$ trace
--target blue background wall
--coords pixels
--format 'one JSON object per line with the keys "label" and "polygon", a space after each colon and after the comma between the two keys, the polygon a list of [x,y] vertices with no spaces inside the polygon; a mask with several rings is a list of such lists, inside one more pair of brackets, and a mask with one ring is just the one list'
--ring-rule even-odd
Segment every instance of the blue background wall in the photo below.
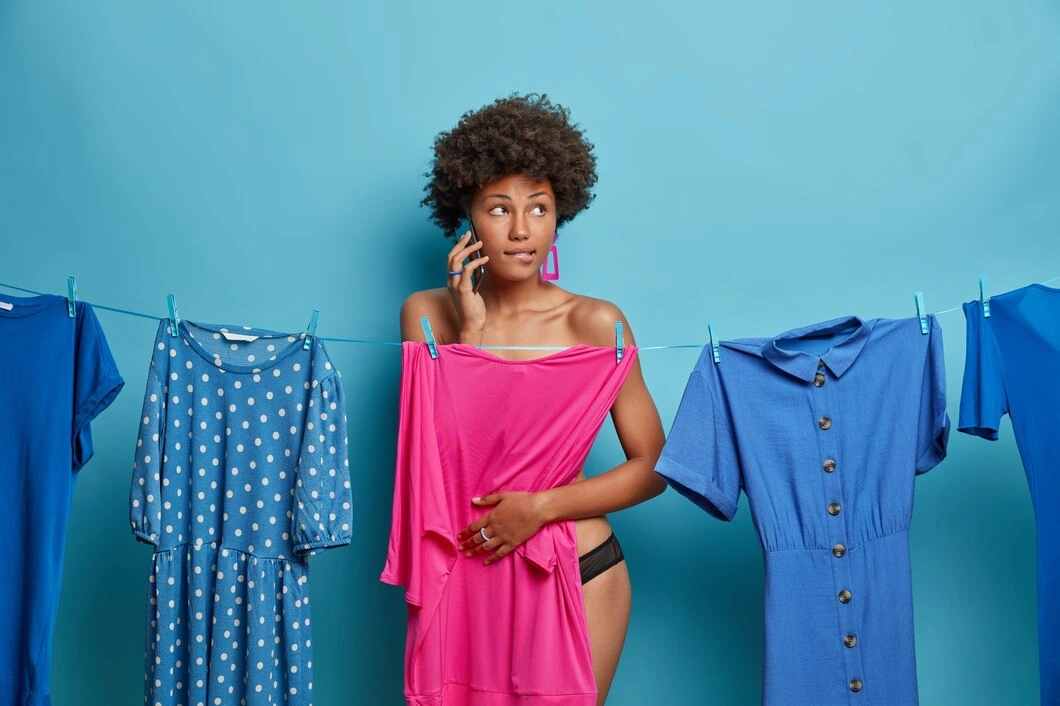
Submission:
{"label": "blue background wall", "polygon": [[[716,319],[723,337],[766,335],[840,315],[909,316],[915,288],[935,311],[976,296],[976,274],[987,271],[996,293],[1060,274],[1060,7],[1054,2],[864,3],[299,3],[8,2],[0,6],[0,281],[59,293],[73,272],[87,301],[165,314],[164,294],[174,292],[187,319],[300,330],[319,306],[321,335],[396,339],[398,307],[407,291],[442,284],[446,244],[418,205],[432,137],[470,109],[513,91],[544,91],[568,106],[599,148],[599,198],[562,233],[563,285],[620,304],[643,345],[703,342],[707,318]],[[949,460],[919,481],[911,540],[922,704],[1037,704],[1033,514],[1017,452],[1007,426],[1000,444],[954,435]],[[761,557],[745,504],[732,526],[717,523],[672,493],[614,518],[636,584],[632,626],[610,704],[757,704],[761,671]],[[100,316],[128,385],[95,426],[97,454],[80,479],[70,525],[63,594],[55,635],[53,692],[57,706],[117,706],[142,703],[142,643],[148,549],[133,540],[125,518],[132,454],[154,325],[103,311]],[[355,544],[313,560],[317,704],[400,704],[404,614],[400,592],[378,584],[389,520],[399,361],[395,348],[330,344],[348,389],[356,516]],[[696,352],[644,352],[644,370],[668,428]],[[952,414],[956,413],[964,350],[962,314],[943,314]],[[594,472],[620,461],[620,447],[607,425],[590,460]]]}

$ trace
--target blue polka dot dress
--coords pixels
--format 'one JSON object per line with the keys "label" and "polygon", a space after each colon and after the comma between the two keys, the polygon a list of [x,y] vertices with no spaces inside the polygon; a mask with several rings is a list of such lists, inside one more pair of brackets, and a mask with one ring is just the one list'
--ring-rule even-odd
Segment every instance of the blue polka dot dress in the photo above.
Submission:
{"label": "blue polka dot dress", "polygon": [[137,539],[154,546],[147,605],[145,703],[151,706],[216,706],[312,703],[312,646],[307,557],[327,548],[348,544],[351,536],[351,500],[344,401],[340,379],[319,339],[312,338],[306,351],[305,337],[242,327],[218,327],[181,321],[174,337],[164,319],[157,333],[140,424],[130,501],[130,522]]}

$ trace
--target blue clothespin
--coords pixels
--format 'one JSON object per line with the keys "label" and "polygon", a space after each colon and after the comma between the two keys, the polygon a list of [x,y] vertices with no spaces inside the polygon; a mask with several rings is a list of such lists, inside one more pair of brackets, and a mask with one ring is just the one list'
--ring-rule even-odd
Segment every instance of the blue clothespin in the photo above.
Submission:
{"label": "blue clothespin", "polygon": [[620,363],[624,354],[624,345],[623,324],[620,320],[615,322],[616,342],[616,364]]}
{"label": "blue clothespin", "polygon": [[986,275],[979,275],[979,283],[980,299],[984,318],[989,318],[991,314],[990,305],[990,298],[988,290],[988,280]]}
{"label": "blue clothespin", "polygon": [[721,360],[720,355],[720,340],[717,331],[715,321],[708,321],[708,331],[714,364],[718,364]]}
{"label": "blue clothespin", "polygon": [[312,313],[310,321],[305,333],[305,337],[303,346],[303,350],[310,350],[312,345],[312,341],[315,336],[319,313],[319,309],[314,309]]}
{"label": "blue clothespin", "polygon": [[915,304],[916,304],[917,317],[919,318],[921,331],[922,334],[927,334],[929,330],[927,315],[924,304],[923,293],[917,290],[914,295]]}
{"label": "blue clothespin", "polygon": [[67,305],[68,316],[72,318],[76,317],[76,277],[71,275],[68,279],[67,283],[68,287]]}
{"label": "blue clothespin", "polygon": [[432,359],[436,359],[439,357],[437,349],[436,342],[433,332],[429,323],[428,317],[424,316],[421,319],[421,325]]}
{"label": "blue clothespin", "polygon": [[171,293],[167,295],[167,301],[169,313],[169,325],[170,335],[174,337],[178,336],[177,327],[180,321],[178,312],[175,303],[175,295]]}

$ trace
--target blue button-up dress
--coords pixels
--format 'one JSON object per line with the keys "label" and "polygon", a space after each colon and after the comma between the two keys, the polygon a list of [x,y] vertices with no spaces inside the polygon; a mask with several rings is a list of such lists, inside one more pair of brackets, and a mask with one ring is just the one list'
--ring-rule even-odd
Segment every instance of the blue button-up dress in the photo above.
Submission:
{"label": "blue button-up dress", "polygon": [[966,360],[958,430],[996,441],[1002,415],[1011,414],[1014,435],[1023,460],[1036,515],[1038,563],[1038,619],[1041,704],[1060,705],[1060,461],[1060,345],[1060,289],[1034,285],[994,297],[990,301],[991,317],[984,317],[980,301],[964,304],[967,326]]}
{"label": "blue button-up dress", "polygon": [[908,536],[916,475],[927,471],[944,459],[949,430],[941,331],[934,317],[929,317],[928,334],[922,334],[919,319],[865,321],[852,316],[797,329],[771,339],[746,339],[722,343],[720,364],[715,364],[708,346],[693,371],[656,470],[676,489],[716,518],[732,520],[741,489],[746,493],[765,560],[765,625],[763,704],[904,706],[918,703],[916,677]]}

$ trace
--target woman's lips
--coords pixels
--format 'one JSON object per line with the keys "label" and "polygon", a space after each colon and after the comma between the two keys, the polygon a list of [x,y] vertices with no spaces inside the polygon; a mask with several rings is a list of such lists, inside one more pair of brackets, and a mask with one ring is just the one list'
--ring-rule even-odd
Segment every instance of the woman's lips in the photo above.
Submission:
{"label": "woman's lips", "polygon": [[535,257],[535,251],[531,249],[519,249],[515,250],[504,251],[504,254],[524,264],[533,264]]}

